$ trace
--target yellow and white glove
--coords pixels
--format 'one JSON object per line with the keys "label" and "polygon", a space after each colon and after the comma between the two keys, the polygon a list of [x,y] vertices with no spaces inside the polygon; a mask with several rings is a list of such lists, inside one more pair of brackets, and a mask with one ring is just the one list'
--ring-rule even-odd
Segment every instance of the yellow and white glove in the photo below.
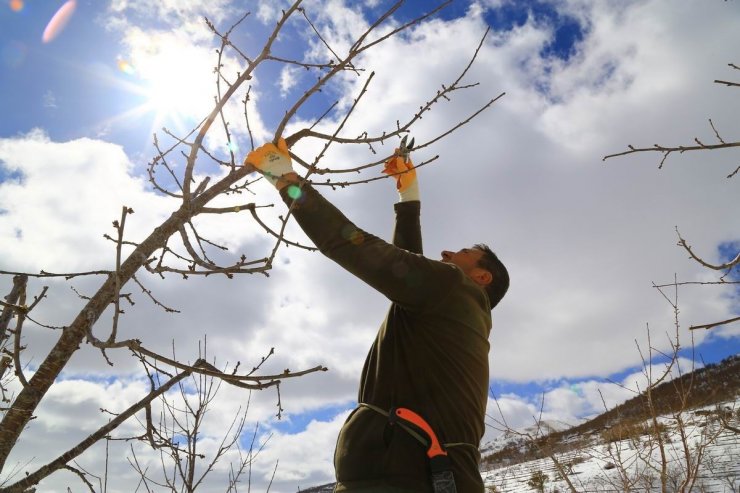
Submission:
{"label": "yellow and white glove", "polygon": [[244,165],[251,165],[264,175],[266,179],[276,186],[280,177],[286,174],[293,172],[292,162],[286,142],[283,138],[280,138],[277,145],[270,143],[265,144],[250,152],[244,160]]}
{"label": "yellow and white glove", "polygon": [[405,158],[398,155],[400,150],[396,149],[396,154],[385,162],[383,173],[394,176],[396,180],[396,186],[399,196],[399,202],[416,201],[420,200],[418,183],[413,163],[410,158]]}

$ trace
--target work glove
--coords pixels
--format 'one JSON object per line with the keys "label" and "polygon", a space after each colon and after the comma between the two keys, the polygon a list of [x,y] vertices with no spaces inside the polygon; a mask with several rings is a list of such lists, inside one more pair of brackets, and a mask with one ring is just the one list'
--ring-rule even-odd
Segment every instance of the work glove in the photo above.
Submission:
{"label": "work glove", "polygon": [[410,158],[405,158],[399,155],[399,149],[395,149],[395,155],[385,162],[383,173],[394,176],[396,180],[396,186],[399,196],[399,202],[419,201],[419,189],[416,174],[413,163]]}
{"label": "work glove", "polygon": [[286,141],[282,138],[280,138],[277,145],[270,143],[265,144],[250,152],[244,160],[244,165],[251,165],[264,175],[264,177],[274,185],[276,185],[280,177],[293,171],[292,163]]}

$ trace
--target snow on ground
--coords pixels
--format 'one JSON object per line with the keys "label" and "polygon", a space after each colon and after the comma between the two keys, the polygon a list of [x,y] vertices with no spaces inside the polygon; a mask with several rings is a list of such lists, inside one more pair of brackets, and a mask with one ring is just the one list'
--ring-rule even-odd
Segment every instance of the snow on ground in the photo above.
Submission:
{"label": "snow on ground", "polygon": [[574,425],[559,421],[540,420],[538,424],[513,431],[504,429],[502,434],[494,438],[481,446],[480,451],[482,456],[491,455],[504,449],[514,444],[524,446],[525,447],[529,437],[536,437],[548,435],[555,432],[565,431]]}
{"label": "snow on ground", "polygon": [[[668,481],[668,491],[678,491],[687,471],[696,469],[694,486],[683,491],[714,493],[740,493],[740,435],[724,426],[717,418],[717,406],[682,413],[681,424],[674,418],[660,417],[658,428],[663,430],[665,461]],[[615,492],[634,491],[647,492],[660,491],[661,452],[657,440],[649,435],[632,434],[632,438],[604,443],[603,434],[598,433],[585,440],[584,445],[567,452],[554,455],[567,477],[578,492]],[[539,470],[546,476],[543,492],[571,491],[551,458],[547,458],[481,471],[489,492],[513,493],[538,491],[529,482]],[[738,401],[721,406],[729,410],[733,427],[738,428]]]}

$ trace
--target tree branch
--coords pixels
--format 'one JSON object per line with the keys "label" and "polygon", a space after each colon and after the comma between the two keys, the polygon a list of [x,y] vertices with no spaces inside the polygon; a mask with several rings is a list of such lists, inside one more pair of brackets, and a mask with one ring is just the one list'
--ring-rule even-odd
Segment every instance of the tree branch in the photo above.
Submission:
{"label": "tree branch", "polygon": [[690,246],[688,244],[681,236],[679,231],[677,227],[675,227],[679,240],[678,245],[684,248],[689,254],[691,258],[692,258],[703,266],[713,270],[724,270],[731,269],[736,266],[740,264],[740,252],[730,261],[719,265],[715,265],[708,263],[694,253]]}
{"label": "tree branch", "polygon": [[740,317],[735,317],[723,321],[707,324],[701,325],[697,325],[689,327],[689,330],[705,329],[708,330],[718,326],[724,325],[740,321]]}
{"label": "tree branch", "polygon": [[191,374],[191,371],[184,371],[171,379],[117,416],[108,423],[56,459],[40,468],[19,481],[8,486],[0,488],[0,493],[12,493],[23,492],[30,487],[37,484],[47,476],[60,469],[66,467],[67,463],[77,457],[99,440],[103,438],[140,410],[147,406],[155,399],[166,392],[176,384]]}

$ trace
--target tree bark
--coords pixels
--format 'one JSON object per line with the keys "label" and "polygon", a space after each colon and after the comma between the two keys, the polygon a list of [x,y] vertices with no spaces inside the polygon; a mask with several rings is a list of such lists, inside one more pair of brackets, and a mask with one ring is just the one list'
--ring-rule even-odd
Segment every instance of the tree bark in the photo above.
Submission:
{"label": "tree bark", "polygon": [[[28,275],[17,275],[13,277],[13,287],[10,292],[5,298],[6,302],[11,305],[15,305],[19,299],[21,291],[25,288],[28,279]],[[4,306],[2,312],[0,315],[0,344],[6,339],[6,332],[14,311],[14,308],[10,306]]]}

